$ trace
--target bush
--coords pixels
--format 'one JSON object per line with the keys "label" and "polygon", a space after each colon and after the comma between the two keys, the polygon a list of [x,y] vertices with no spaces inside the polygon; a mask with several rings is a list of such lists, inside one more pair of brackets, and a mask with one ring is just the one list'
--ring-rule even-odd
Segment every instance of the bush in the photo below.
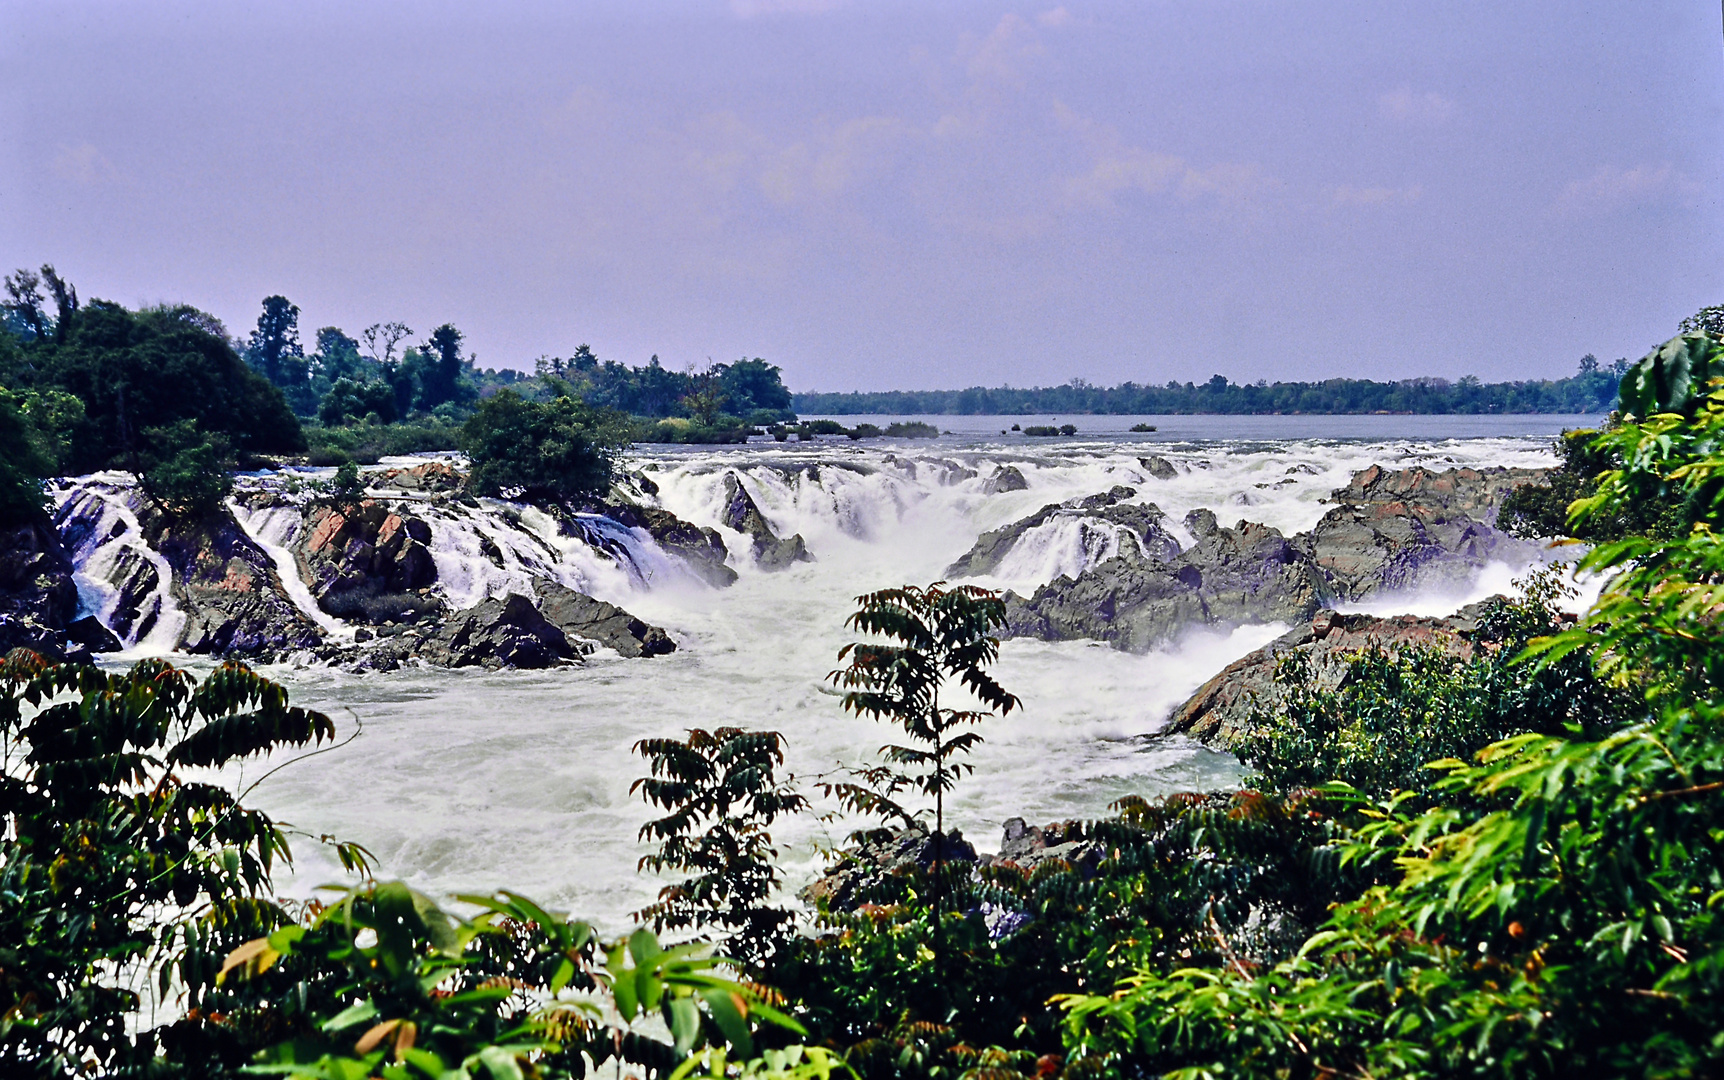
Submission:
{"label": "bush", "polygon": [[894,422],[887,427],[884,434],[888,437],[909,439],[934,438],[940,434],[938,428],[924,422]]}
{"label": "bush", "polygon": [[477,494],[535,499],[582,499],[603,497],[611,487],[619,451],[628,441],[627,419],[613,411],[594,407],[565,395],[543,404],[526,401],[509,389],[485,399],[461,430],[461,448],[472,462],[467,487]]}
{"label": "bush", "polygon": [[331,427],[375,417],[378,422],[391,423],[396,420],[395,396],[392,387],[379,380],[358,381],[344,377],[336,380],[319,405],[318,418],[325,425]]}
{"label": "bush", "polygon": [[455,450],[459,446],[461,427],[428,418],[421,421],[387,424],[365,421],[342,427],[312,427],[307,429],[307,439],[310,446],[309,463],[316,466],[338,466],[345,461],[352,460],[364,465],[376,464],[382,457]]}
{"label": "bush", "polygon": [[233,488],[232,467],[225,439],[218,434],[200,432],[191,420],[182,420],[172,426],[147,430],[143,435],[149,448],[140,458],[141,470],[138,480],[145,494],[168,516],[190,520],[200,519],[219,511]]}

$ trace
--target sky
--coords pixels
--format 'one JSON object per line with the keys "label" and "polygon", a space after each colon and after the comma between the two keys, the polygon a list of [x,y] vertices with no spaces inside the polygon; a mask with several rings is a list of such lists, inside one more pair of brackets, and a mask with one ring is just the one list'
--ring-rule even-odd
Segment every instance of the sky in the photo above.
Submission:
{"label": "sky", "polygon": [[54,264],[87,298],[195,304],[245,334],[268,294],[284,294],[302,309],[302,334],[402,320],[422,337],[441,322],[458,326],[481,367],[524,366],[588,343],[601,358],[687,369],[756,355],[777,364],[797,391],[1093,383],[1478,375],[1488,381],[1565,376],[1583,355],[1639,357],[1702,305],[1724,303],[1724,28],[1717,0],[1609,3],[1178,0],[1006,4],[812,0],[490,3],[7,0],[0,8],[0,268]]}

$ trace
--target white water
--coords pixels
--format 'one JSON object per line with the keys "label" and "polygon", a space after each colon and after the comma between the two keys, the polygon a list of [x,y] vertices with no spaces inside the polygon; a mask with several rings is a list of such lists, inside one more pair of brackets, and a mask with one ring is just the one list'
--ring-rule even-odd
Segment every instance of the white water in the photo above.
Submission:
{"label": "white water", "polygon": [[[76,487],[56,488],[53,494],[57,511],[88,520],[89,530],[70,552],[77,570],[73,577],[80,596],[79,617],[92,614],[117,634],[125,648],[117,657],[123,659],[164,655],[178,644],[186,620],[172,594],[172,571],[166,560],[145,542],[134,506],[128,500],[137,496],[130,486],[130,477],[123,474],[97,474]],[[117,610],[122,600],[121,587],[138,559],[152,566],[155,579],[151,593],[139,604],[135,619],[121,619]]]}
{"label": "white water", "polygon": [[352,641],[355,628],[319,608],[310,590],[302,578],[290,547],[303,531],[305,519],[297,509],[289,507],[271,507],[259,510],[252,510],[230,497],[227,506],[246,535],[269,555],[285,593],[297,608],[330,636],[341,641]]}
{"label": "white water", "polygon": [[[716,526],[727,472],[734,470],[780,536],[801,533],[816,561],[769,574],[752,565],[742,536],[726,533],[740,580],[725,590],[708,588],[643,536],[609,522],[583,520],[569,537],[547,515],[488,501],[478,510],[424,507],[444,595],[458,607],[551,578],[617,603],[670,631],[680,647],[672,656],[628,662],[603,653],[584,666],[538,672],[408,670],[362,677],[323,667],[272,666],[300,702],[330,711],[345,734],[364,721],[359,740],[276,772],[250,795],[252,803],[311,832],[361,841],[378,855],[383,874],[405,877],[436,893],[512,887],[616,929],[656,891],[657,883],[634,873],[637,829],[652,813],[627,791],[644,767],[630,749],[638,738],[727,725],[781,730],[789,741],[789,768],[803,778],[868,759],[893,732],[843,714],[825,678],[848,635],[842,624],[861,591],[936,580],[981,534],[1052,503],[1129,484],[1168,513],[1167,528],[1188,542],[1178,522],[1191,508],[1212,507],[1227,525],[1246,517],[1292,533],[1316,524],[1328,493],[1364,466],[1550,465],[1546,438],[1497,437],[1464,440],[1343,442],[970,444],[772,446],[641,451],[630,462],[659,486],[661,504],[687,521]],[[1117,797],[1226,785],[1239,775],[1235,761],[1180,740],[1145,741],[1180,701],[1228,662],[1270,640],[1285,628],[1262,624],[1223,634],[1196,632],[1164,650],[1136,657],[1094,643],[1007,641],[995,674],[1023,700],[1023,710],[993,722],[947,813],[985,851],[997,845],[1001,822],[1017,814],[1038,821],[1099,814]],[[1061,518],[1038,532],[991,583],[1027,590],[1059,573],[1074,574],[1113,553],[1119,539]],[[815,872],[818,845],[840,840],[848,827],[802,818],[777,830],[793,887]],[[1386,599],[1387,606],[1452,608],[1505,586],[1509,572],[1490,567],[1464,596]],[[315,845],[302,842],[296,893],[341,875]],[[986,496],[981,486],[1000,464],[1016,465],[1030,490]],[[1151,452],[1171,458],[1180,474],[1167,481],[1150,478],[1136,457]],[[292,537],[274,524],[256,531],[280,547]],[[254,779],[279,760],[250,765],[233,779]]]}

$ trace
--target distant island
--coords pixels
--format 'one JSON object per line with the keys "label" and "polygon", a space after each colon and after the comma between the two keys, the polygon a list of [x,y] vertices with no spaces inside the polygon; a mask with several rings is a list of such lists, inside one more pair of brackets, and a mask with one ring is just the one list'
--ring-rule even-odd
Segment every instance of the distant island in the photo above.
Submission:
{"label": "distant island", "polygon": [[1053,388],[973,387],[961,390],[793,393],[792,409],[804,415],[991,415],[1086,414],[1139,415],[1180,414],[1362,414],[1607,413],[1614,405],[1626,358],[1606,365],[1590,354],[1581,359],[1576,375],[1561,379],[1486,383],[1471,375],[1456,381],[1429,377],[1390,382],[1337,378],[1313,382],[1235,383],[1218,374],[1202,384],[1170,382],[1157,386],[1128,381],[1112,387],[1097,386],[1080,379]]}

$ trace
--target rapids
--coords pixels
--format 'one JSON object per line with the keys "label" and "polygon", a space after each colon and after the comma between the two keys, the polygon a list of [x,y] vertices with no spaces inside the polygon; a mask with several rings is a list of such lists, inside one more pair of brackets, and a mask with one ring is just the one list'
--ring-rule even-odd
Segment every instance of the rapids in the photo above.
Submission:
{"label": "rapids", "polygon": [[[864,762],[894,731],[844,714],[824,677],[833,669],[855,595],[876,588],[933,581],[983,533],[1051,503],[1127,485],[1166,511],[1171,531],[1191,508],[1212,507],[1226,524],[1245,517],[1291,532],[1310,528],[1328,508],[1322,500],[1365,466],[1552,465],[1548,435],[1579,418],[1489,418],[1458,439],[1433,435],[1311,438],[1292,423],[1270,438],[1260,418],[1213,418],[1208,438],[1163,431],[1155,442],[1106,436],[1045,442],[984,436],[972,417],[974,432],[921,443],[866,442],[636,448],[627,465],[657,487],[659,504],[689,522],[718,527],[726,471],[735,471],[779,537],[800,532],[815,560],[768,574],[750,565],[747,536],[722,529],[740,580],[725,590],[709,587],[644,534],[603,518],[581,519],[570,537],[545,515],[500,503],[426,509],[443,595],[459,607],[553,578],[667,628],[680,646],[672,656],[626,661],[604,650],[582,665],[535,672],[425,669],[360,675],[317,663],[276,663],[263,670],[290,686],[296,702],[329,711],[347,742],[314,754],[252,762],[225,778],[249,788],[248,801],[308,833],[358,841],[377,855],[380,875],[401,877],[434,894],[510,887],[617,931],[660,885],[635,871],[638,827],[654,813],[628,790],[644,765],[630,748],[639,738],[721,726],[780,730],[788,740],[788,767],[804,785],[836,767]],[[1134,656],[1091,642],[1006,641],[996,675],[1024,707],[983,727],[985,741],[948,804],[948,819],[985,851],[996,847],[1002,821],[1020,815],[1036,822],[1102,813],[1117,797],[1227,785],[1241,774],[1235,760],[1189,742],[1145,740],[1175,706],[1218,669],[1286,629],[1273,624],[1189,635],[1164,650]],[[984,585],[1023,591],[1111,556],[1118,536],[1072,519],[1055,518],[1024,539]],[[61,490],[62,499],[105,497],[106,532],[77,547],[92,611],[114,606],[98,586],[104,559],[145,557],[120,493],[89,494],[89,484]],[[853,823],[806,816],[775,828],[792,891],[816,872],[820,847],[839,843]],[[264,511],[239,516],[286,576],[296,515]],[[1502,588],[1509,575],[1488,570],[1463,596],[1375,598],[1372,610],[1447,610]],[[295,871],[277,880],[300,896],[342,874],[314,841],[300,840]],[[1029,490],[984,495],[987,477],[1007,463],[1024,473]],[[1155,480],[1139,458],[1154,453],[1175,463],[1175,477]],[[161,638],[155,629],[121,635],[136,656]],[[276,484],[279,473],[247,477],[246,483]],[[321,615],[325,628],[347,635],[341,621]],[[172,617],[161,596],[156,623]]]}

